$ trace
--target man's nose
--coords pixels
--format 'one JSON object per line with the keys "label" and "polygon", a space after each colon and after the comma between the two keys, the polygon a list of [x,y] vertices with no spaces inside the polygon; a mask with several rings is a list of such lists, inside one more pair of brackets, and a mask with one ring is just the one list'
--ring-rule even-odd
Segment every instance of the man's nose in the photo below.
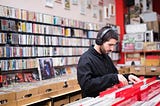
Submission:
{"label": "man's nose", "polygon": [[114,51],[114,46],[111,46],[110,49],[112,51]]}

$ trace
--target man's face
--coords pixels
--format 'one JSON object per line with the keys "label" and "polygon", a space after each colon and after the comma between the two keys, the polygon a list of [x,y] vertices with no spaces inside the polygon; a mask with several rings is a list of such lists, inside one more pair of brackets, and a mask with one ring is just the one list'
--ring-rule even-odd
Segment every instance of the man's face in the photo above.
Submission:
{"label": "man's face", "polygon": [[117,45],[117,40],[113,39],[109,39],[111,40],[105,42],[100,46],[100,50],[102,54],[105,54],[113,51],[114,50],[116,43]]}

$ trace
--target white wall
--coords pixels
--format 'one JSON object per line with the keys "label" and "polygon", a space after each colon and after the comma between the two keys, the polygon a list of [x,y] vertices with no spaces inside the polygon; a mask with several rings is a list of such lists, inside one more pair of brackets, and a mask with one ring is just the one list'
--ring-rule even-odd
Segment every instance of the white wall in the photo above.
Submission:
{"label": "white wall", "polygon": [[[104,22],[107,23],[116,25],[116,16],[112,16],[108,19],[104,19]],[[109,6],[110,2],[111,4],[115,4],[115,0],[104,0],[104,6],[110,7]],[[115,12],[116,15],[116,10]],[[114,8],[116,9],[116,7]]]}
{"label": "white wall", "polygon": [[[45,1],[47,0],[0,0],[0,5],[2,5],[18,8],[27,10],[32,11],[43,13],[49,14],[57,16],[66,17],[66,18],[80,20],[86,22],[100,23],[104,24],[108,23],[113,24],[115,24],[115,17],[111,17],[110,19],[105,19],[103,18],[102,22],[99,21],[99,17],[97,18],[93,18],[92,15],[92,9],[86,9],[86,14],[84,15],[80,14],[80,7],[79,3],[78,5],[72,5],[72,2],[70,6],[71,6],[70,10],[65,10],[63,6],[63,4],[58,4],[60,3],[53,2],[53,8],[50,8],[45,6]],[[105,4],[103,5],[108,5],[109,2],[114,3],[114,0],[103,0],[106,2],[104,2]],[[101,6],[98,7],[103,11],[103,7]],[[98,1],[96,0],[90,0],[93,2]]]}

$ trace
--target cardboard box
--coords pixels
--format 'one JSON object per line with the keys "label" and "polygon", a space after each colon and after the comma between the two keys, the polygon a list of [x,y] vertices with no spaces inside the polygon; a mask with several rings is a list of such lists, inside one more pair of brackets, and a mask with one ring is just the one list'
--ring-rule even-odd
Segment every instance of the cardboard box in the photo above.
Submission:
{"label": "cardboard box", "polygon": [[68,80],[69,87],[70,86],[76,86],[78,83],[77,79],[70,79],[72,80]]}
{"label": "cardboard box", "polygon": [[14,104],[12,106],[15,106],[15,102],[16,98],[15,92],[4,91],[0,91],[0,100],[1,104],[0,105],[9,106],[11,106],[12,103]]}
{"label": "cardboard box", "polygon": [[78,85],[74,86],[74,90],[81,90],[79,83]]}
{"label": "cardboard box", "polygon": [[151,66],[153,67],[146,67],[146,75],[160,75],[160,67],[155,67]]}
{"label": "cardboard box", "polygon": [[65,82],[59,82],[55,83],[56,87],[56,91],[58,91],[68,87],[69,86],[67,81],[63,81]]}
{"label": "cardboard box", "polygon": [[160,77],[160,66],[158,66],[157,69],[157,75],[159,75]]}
{"label": "cardboard box", "polygon": [[72,102],[82,99],[82,97],[81,93],[77,93],[79,94],[74,94],[72,95],[71,93],[70,98],[70,102]]}
{"label": "cardboard box", "polygon": [[78,83],[77,79],[69,79],[71,80],[63,81],[55,83],[56,87],[57,92],[58,91],[66,88],[73,87],[77,85],[78,85]]}
{"label": "cardboard box", "polygon": [[53,98],[59,96],[67,94],[73,92],[80,90],[80,87],[78,83],[77,79],[68,79],[70,80],[62,81],[54,83],[55,88],[56,86],[55,90],[52,91],[48,93],[49,95],[49,97]]}
{"label": "cardboard box", "polygon": [[133,73],[137,75],[145,75],[146,74],[145,67],[143,66],[131,66],[130,69],[130,73]]}
{"label": "cardboard box", "polygon": [[0,100],[2,100],[6,99],[10,101],[14,101],[16,99],[15,92],[5,91],[0,91]]}
{"label": "cardboard box", "polygon": [[45,101],[43,100],[45,99],[41,100],[40,95],[34,95],[36,96],[31,96],[31,97],[17,100],[17,106],[28,105],[37,103],[41,101]]}
{"label": "cardboard box", "polygon": [[40,94],[44,94],[52,92],[58,90],[55,88],[57,88],[55,83],[51,83],[49,84],[41,85],[38,89],[38,93]]}
{"label": "cardboard box", "polygon": [[130,68],[126,66],[122,66],[118,68],[117,68],[119,73],[122,74],[126,74],[130,73]]}
{"label": "cardboard box", "polygon": [[15,101],[11,101],[13,102],[8,102],[4,104],[0,104],[0,106],[17,106],[17,102]]}
{"label": "cardboard box", "polygon": [[55,87],[55,91],[51,92],[50,93],[51,98],[52,97],[56,97],[58,95],[62,95],[72,92],[76,91],[75,90],[74,86],[79,85],[77,84],[73,84],[76,83],[74,80],[68,81],[70,80],[67,81],[63,81],[55,83],[56,89]]}
{"label": "cardboard box", "polygon": [[69,103],[69,96],[68,96],[64,95],[66,96],[61,96],[53,99],[53,106],[62,106]]}
{"label": "cardboard box", "polygon": [[33,96],[38,95],[38,88],[29,88],[31,89],[27,89],[23,90],[24,89],[21,90],[16,92],[16,98],[17,100],[20,99],[28,98],[33,97]]}

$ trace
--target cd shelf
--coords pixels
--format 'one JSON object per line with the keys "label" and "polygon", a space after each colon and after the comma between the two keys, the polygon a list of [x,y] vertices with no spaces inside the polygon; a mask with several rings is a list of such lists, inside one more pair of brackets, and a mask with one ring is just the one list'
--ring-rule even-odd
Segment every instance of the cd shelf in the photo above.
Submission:
{"label": "cd shelf", "polygon": [[49,58],[49,57],[53,58],[54,64],[55,67],[60,66],[65,66],[74,64],[77,64],[79,58],[82,53],[88,49],[90,45],[94,44],[95,37],[98,32],[98,30],[102,25],[88,22],[84,22],[80,21],[52,15],[39,13],[31,11],[16,8],[5,6],[0,5],[0,54],[1,72],[11,71],[26,70],[37,70],[38,65],[37,58]]}

